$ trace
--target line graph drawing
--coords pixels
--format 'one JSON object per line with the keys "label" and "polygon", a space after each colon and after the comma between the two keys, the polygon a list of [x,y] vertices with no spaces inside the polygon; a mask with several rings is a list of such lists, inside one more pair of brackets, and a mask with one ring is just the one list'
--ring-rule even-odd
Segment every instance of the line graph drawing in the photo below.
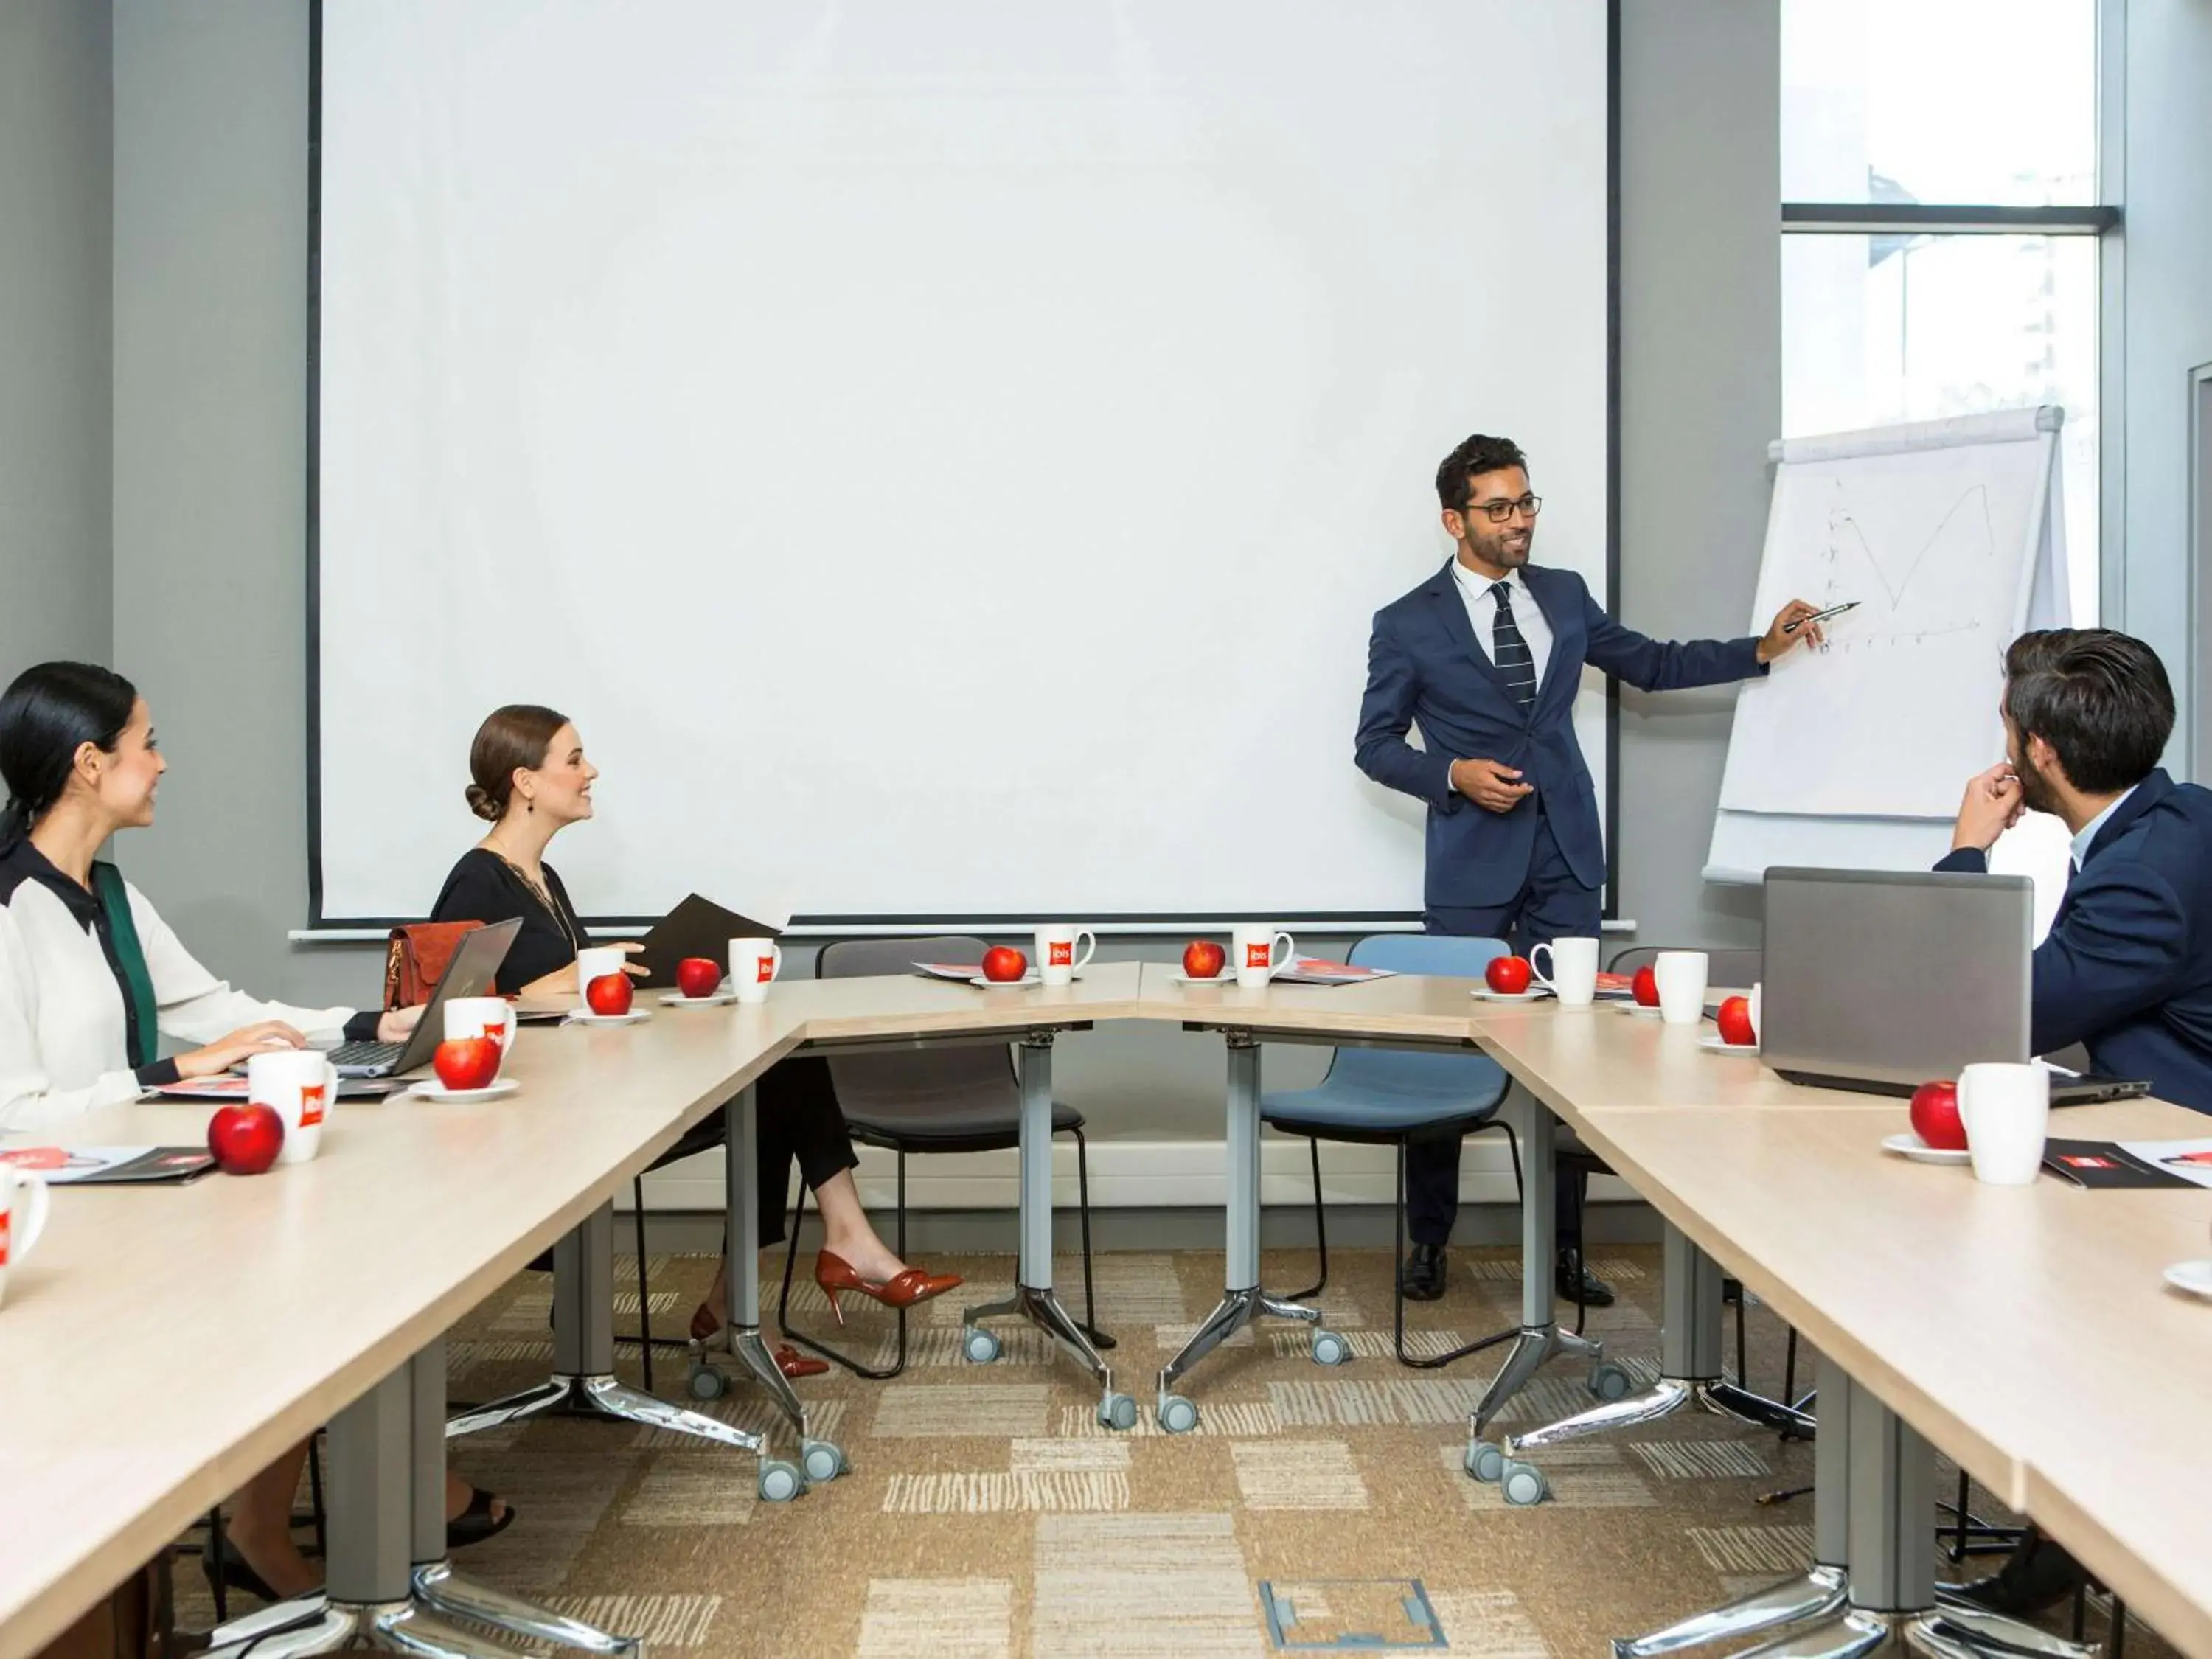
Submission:
{"label": "line graph drawing", "polygon": [[1826,544],[1819,558],[1826,569],[1824,586],[1835,599],[1867,597],[1844,572],[1858,567],[1871,576],[1887,603],[1879,611],[1874,606],[1831,629],[1831,647],[1845,653],[1899,645],[1922,645],[1932,640],[1983,630],[1978,618],[1869,630],[1897,620],[1923,566],[1941,550],[1959,549],[1959,556],[1987,560],[1996,556],[1996,536],[1987,485],[1977,483],[1961,491],[1906,560],[1894,580],[1845,495],[1843,479],[1830,480],[1831,501],[1826,511]]}

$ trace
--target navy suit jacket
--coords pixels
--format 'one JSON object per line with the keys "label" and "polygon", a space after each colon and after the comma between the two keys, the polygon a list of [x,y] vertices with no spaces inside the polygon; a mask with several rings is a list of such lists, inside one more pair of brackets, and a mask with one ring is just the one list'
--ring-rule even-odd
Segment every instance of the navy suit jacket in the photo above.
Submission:
{"label": "navy suit jacket", "polygon": [[[2081,1042],[2101,1074],[2150,1080],[2160,1098],[2212,1114],[2212,790],[2174,783],[2162,769],[2150,773],[2097,832],[2033,962],[2031,1048],[2041,1054]],[[1988,863],[1979,850],[1951,853],[1936,868],[1981,872]]]}
{"label": "navy suit jacket", "polygon": [[[1532,865],[1539,801],[1571,872],[1584,886],[1596,889],[1605,878],[1605,854],[1593,782],[1573,728],[1571,714],[1584,663],[1648,691],[1735,682],[1761,673],[1756,639],[1672,643],[1654,641],[1614,622],[1592,599],[1581,576],[1571,571],[1527,566],[1521,575],[1553,634],[1551,653],[1532,706],[1524,712],[1475,635],[1449,562],[1433,577],[1375,615],[1367,679],[1356,742],[1355,761],[1367,776],[1427,802],[1425,897],[1429,908],[1476,908],[1509,903],[1520,893]],[[1535,791],[1504,815],[1488,811],[1450,788],[1449,765],[1462,758],[1490,759],[1520,770]],[[1427,748],[1417,750],[1406,739],[1417,723]]]}

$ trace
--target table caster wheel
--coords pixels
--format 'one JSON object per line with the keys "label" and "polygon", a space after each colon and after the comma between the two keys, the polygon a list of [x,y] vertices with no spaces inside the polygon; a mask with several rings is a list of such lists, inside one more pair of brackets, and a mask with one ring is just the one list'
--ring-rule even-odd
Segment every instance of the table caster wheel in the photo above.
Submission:
{"label": "table caster wheel", "polygon": [[846,1472],[848,1467],[842,1449],[832,1442],[807,1439],[802,1441],[800,1463],[809,1484],[822,1484],[834,1480]]}
{"label": "table caster wheel", "polygon": [[713,1366],[696,1363],[688,1374],[687,1390],[693,1399],[703,1401],[717,1401],[727,1393],[730,1386],[726,1376]]}
{"label": "table caster wheel", "polygon": [[963,1335],[963,1352],[967,1359],[973,1364],[988,1364],[994,1362],[1000,1355],[1001,1348],[998,1338],[990,1331],[978,1328],[969,1328]]}
{"label": "table caster wheel", "polygon": [[1483,1484],[1493,1484],[1500,1479],[1505,1461],[1502,1449],[1494,1443],[1479,1441],[1469,1444],[1464,1461],[1466,1469],[1472,1478]]}
{"label": "table caster wheel", "polygon": [[1610,1361],[1603,1361],[1595,1366],[1589,1375],[1587,1384],[1590,1393],[1601,1401],[1610,1402],[1624,1398],[1631,1390],[1631,1378],[1623,1367]]}
{"label": "table caster wheel", "polygon": [[1199,1421],[1199,1411],[1194,1402],[1186,1397],[1171,1394],[1161,1395],[1157,1410],[1157,1421],[1164,1432],[1177,1435],[1188,1433],[1194,1430]]}
{"label": "table caster wheel", "polygon": [[1328,1366],[1342,1364],[1352,1357],[1348,1343],[1343,1336],[1332,1331],[1317,1328],[1312,1334],[1310,1340],[1311,1358],[1316,1364]]}
{"label": "table caster wheel", "polygon": [[1134,1428],[1139,1414],[1136,1402],[1129,1395],[1109,1392],[1101,1400],[1097,1412],[1097,1419],[1102,1425],[1118,1431],[1127,1431]]}
{"label": "table caster wheel", "polygon": [[1548,1482],[1541,1471],[1532,1465],[1511,1460],[1504,1460],[1500,1481],[1506,1504],[1515,1506],[1530,1506],[1541,1503],[1549,1494]]}
{"label": "table caster wheel", "polygon": [[763,1460],[760,1466],[758,1482],[758,1496],[763,1501],[772,1503],[788,1502],[799,1496],[805,1487],[805,1480],[799,1468],[781,1460]]}

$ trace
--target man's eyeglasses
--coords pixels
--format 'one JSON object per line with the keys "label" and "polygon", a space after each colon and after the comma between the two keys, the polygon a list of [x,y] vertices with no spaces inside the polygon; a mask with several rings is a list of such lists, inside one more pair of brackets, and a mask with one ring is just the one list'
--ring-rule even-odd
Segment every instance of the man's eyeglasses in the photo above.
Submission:
{"label": "man's eyeglasses", "polygon": [[1493,524],[1504,524],[1519,510],[1533,520],[1540,511],[1541,499],[1530,493],[1517,499],[1504,499],[1467,504],[1461,509],[1463,515],[1471,515],[1480,510]]}

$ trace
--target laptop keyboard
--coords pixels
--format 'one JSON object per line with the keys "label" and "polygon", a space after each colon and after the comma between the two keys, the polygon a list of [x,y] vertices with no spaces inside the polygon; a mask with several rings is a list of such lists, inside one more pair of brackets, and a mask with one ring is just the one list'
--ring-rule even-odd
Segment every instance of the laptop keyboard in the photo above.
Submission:
{"label": "laptop keyboard", "polygon": [[404,1045],[373,1040],[358,1040],[343,1042],[328,1053],[327,1057],[332,1066],[341,1072],[362,1072],[380,1067],[387,1068],[397,1062]]}

